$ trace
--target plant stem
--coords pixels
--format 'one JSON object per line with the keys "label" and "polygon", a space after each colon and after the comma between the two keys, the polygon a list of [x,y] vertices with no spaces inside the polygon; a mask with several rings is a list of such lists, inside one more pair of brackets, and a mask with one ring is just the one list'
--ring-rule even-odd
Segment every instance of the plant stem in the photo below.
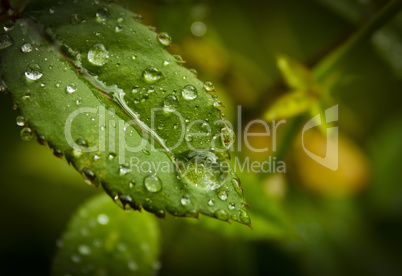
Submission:
{"label": "plant stem", "polygon": [[360,29],[353,35],[343,44],[332,52],[314,67],[313,72],[316,79],[318,83],[321,83],[327,74],[328,74],[358,45],[369,37],[377,30],[381,27],[396,15],[402,8],[402,0],[391,0],[378,12],[376,16]]}
{"label": "plant stem", "polygon": [[[321,82],[325,76],[329,73],[359,44],[370,36],[374,32],[381,27],[397,14],[402,8],[402,0],[392,0],[384,6],[372,20],[352,36],[343,44],[332,52],[314,67],[313,72],[317,82]],[[280,144],[275,156],[279,160],[284,158],[299,128],[302,116],[290,119],[290,123],[284,133]]]}

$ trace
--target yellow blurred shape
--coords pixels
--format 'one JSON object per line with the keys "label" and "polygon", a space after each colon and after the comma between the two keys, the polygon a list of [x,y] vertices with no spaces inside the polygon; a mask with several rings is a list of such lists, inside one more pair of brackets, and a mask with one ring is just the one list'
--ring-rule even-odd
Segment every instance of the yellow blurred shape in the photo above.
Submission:
{"label": "yellow blurred shape", "polygon": [[[316,162],[306,154],[301,143],[302,139],[300,135],[297,140],[297,146],[295,152],[296,165],[299,173],[302,185],[309,190],[323,195],[332,196],[348,196],[356,194],[364,188],[367,184],[369,172],[368,162],[365,156],[353,142],[343,137],[339,137],[338,156],[338,170],[333,171]],[[313,153],[322,157],[326,156],[326,137],[316,130],[310,130],[304,133],[304,146]],[[328,158],[335,162],[336,155],[330,154]]]}

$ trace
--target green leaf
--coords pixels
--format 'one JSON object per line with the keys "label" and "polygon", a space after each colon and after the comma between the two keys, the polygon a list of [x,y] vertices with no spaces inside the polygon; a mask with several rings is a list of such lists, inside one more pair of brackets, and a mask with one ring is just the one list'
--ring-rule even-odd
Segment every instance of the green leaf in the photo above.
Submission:
{"label": "green leaf", "polygon": [[176,216],[198,217],[199,212],[226,221],[231,219],[249,225],[250,221],[245,208],[246,204],[238,178],[227,161],[230,157],[228,151],[234,141],[234,134],[220,110],[216,108],[220,103],[211,93],[211,89],[199,80],[165,49],[170,42],[168,36],[159,35],[146,26],[139,24],[137,15],[113,3],[88,1],[60,1],[52,7],[30,6],[23,18],[19,19],[8,33],[2,33],[0,39],[6,42],[0,51],[2,79],[29,127],[22,129],[22,137],[28,141],[34,131],[41,142],[47,142],[58,157],[64,155],[69,162],[92,183],[102,186],[108,194],[123,206],[127,204],[135,209],[143,208],[161,217],[165,216],[166,211]]}
{"label": "green leaf", "polygon": [[281,73],[286,83],[291,89],[295,90],[304,91],[306,92],[315,88],[316,88],[316,83],[313,76],[308,68],[307,68],[302,64],[284,55],[277,55],[277,66]]}
{"label": "green leaf", "polygon": [[281,119],[285,119],[293,117],[301,114],[309,110],[315,100],[312,96],[307,95],[304,91],[295,91],[290,93],[287,93],[276,100],[266,112],[264,118],[269,121]]}
{"label": "green leaf", "polygon": [[53,275],[80,275],[84,274],[95,275],[128,275],[134,273],[141,275],[152,275],[160,266],[158,260],[159,250],[159,239],[160,235],[158,225],[153,216],[130,211],[123,212],[104,194],[93,198],[83,205],[72,218],[61,240],[57,242],[58,247],[53,266]]}

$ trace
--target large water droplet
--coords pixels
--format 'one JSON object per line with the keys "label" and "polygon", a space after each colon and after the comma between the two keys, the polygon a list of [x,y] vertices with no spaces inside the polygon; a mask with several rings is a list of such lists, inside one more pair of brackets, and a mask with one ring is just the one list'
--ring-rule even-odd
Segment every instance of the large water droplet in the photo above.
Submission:
{"label": "large water droplet", "polygon": [[197,90],[194,86],[190,85],[186,85],[182,91],[182,94],[185,99],[191,100],[195,99],[198,95]]}
{"label": "large water droplet", "polygon": [[88,59],[93,65],[98,66],[102,66],[107,63],[109,57],[109,53],[103,44],[99,43],[96,43],[91,49],[88,53]]}
{"label": "large water droplet", "polygon": [[147,190],[151,192],[158,192],[162,190],[162,183],[160,179],[157,175],[153,174],[149,175],[144,178],[144,185]]}
{"label": "large water droplet", "polygon": [[32,80],[36,80],[40,79],[43,75],[43,74],[41,71],[41,67],[36,63],[30,63],[26,68],[25,75],[28,79]]}
{"label": "large water droplet", "polygon": [[218,157],[214,153],[205,151],[196,151],[189,154],[190,160],[186,166],[185,166],[183,175],[189,179],[193,183],[198,187],[208,190],[214,190],[222,186],[227,176],[225,169],[221,167],[221,165],[218,160]]}
{"label": "large water droplet", "polygon": [[161,79],[162,75],[162,73],[157,68],[153,67],[149,67],[143,71],[143,79],[148,83],[154,83]]}
{"label": "large water droplet", "polygon": [[170,38],[169,34],[165,33],[162,33],[158,34],[158,41],[164,46],[170,46],[172,41],[171,36]]}
{"label": "large water droplet", "polygon": [[99,7],[97,10],[96,14],[96,18],[99,23],[100,21],[100,23],[105,21],[110,17],[110,13],[108,9],[105,7]]}
{"label": "large water droplet", "polygon": [[176,96],[172,95],[168,95],[164,100],[164,109],[167,111],[171,112],[175,111],[179,104],[179,102]]}
{"label": "large water droplet", "polygon": [[187,205],[191,203],[189,202],[191,202],[189,198],[185,197],[181,198],[180,203],[183,205]]}
{"label": "large water droplet", "polygon": [[27,142],[31,141],[33,136],[33,132],[31,128],[27,127],[24,127],[21,131],[20,133],[21,137],[22,140]]}
{"label": "large water droplet", "polygon": [[24,43],[21,47],[21,51],[25,53],[28,53],[32,51],[33,49],[32,45],[29,43]]}
{"label": "large water droplet", "polygon": [[75,83],[69,83],[71,84],[67,85],[66,90],[68,93],[74,93],[77,89],[77,87]]}
{"label": "large water droplet", "polygon": [[235,140],[235,134],[233,130],[229,127],[225,127],[221,129],[221,138],[223,145],[226,149],[229,149],[233,144]]}
{"label": "large water droplet", "polygon": [[0,34],[0,50],[2,50],[14,44],[14,43],[11,37],[7,34],[3,33],[4,34]]}

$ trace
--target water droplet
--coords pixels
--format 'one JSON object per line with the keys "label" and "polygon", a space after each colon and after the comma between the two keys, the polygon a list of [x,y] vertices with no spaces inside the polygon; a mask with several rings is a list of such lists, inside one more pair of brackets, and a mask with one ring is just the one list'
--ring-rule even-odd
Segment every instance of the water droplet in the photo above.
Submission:
{"label": "water droplet", "polygon": [[21,137],[22,140],[27,142],[31,141],[33,136],[33,132],[31,128],[27,127],[24,127],[21,131],[20,133]]}
{"label": "water droplet", "polygon": [[237,193],[241,196],[242,196],[243,192],[242,193],[242,189],[240,185],[240,181],[237,179],[232,179],[232,183]]}
{"label": "water droplet", "polygon": [[162,33],[158,34],[158,41],[164,46],[170,46],[172,41],[171,37],[168,35],[170,34],[168,34],[164,32],[165,33]]}
{"label": "water droplet", "polygon": [[122,175],[126,175],[130,173],[130,171],[129,167],[128,167],[124,165],[120,165],[119,170],[119,174]]}
{"label": "water droplet", "polygon": [[14,44],[14,43],[11,37],[7,34],[3,33],[4,34],[0,34],[0,50],[2,50]]}
{"label": "water droplet", "polygon": [[228,213],[224,210],[219,210],[215,212],[215,214],[216,218],[217,218],[221,220],[228,220],[229,218],[229,217]]}
{"label": "water droplet", "polygon": [[103,225],[107,225],[109,222],[109,218],[108,216],[104,214],[100,214],[99,216],[98,214],[97,220],[99,224]]}
{"label": "water droplet", "polygon": [[110,16],[109,10],[105,7],[100,7],[97,9],[96,16],[96,20],[100,23],[101,23],[107,20]]}
{"label": "water droplet", "polygon": [[181,198],[180,203],[183,205],[187,205],[191,202],[189,198],[186,197],[182,197],[184,198]]}
{"label": "water droplet", "polygon": [[77,89],[77,87],[75,83],[70,83],[68,86],[67,84],[66,91],[71,94],[72,93],[74,93]]}
{"label": "water droplet", "polygon": [[70,17],[70,21],[72,25],[77,25],[83,22],[83,19],[77,14],[72,14]]}
{"label": "water droplet", "polygon": [[179,55],[173,55],[173,56],[178,64],[182,64],[185,63],[185,62],[181,56]]}
{"label": "water droplet", "polygon": [[235,140],[235,134],[233,130],[229,127],[228,126],[221,129],[221,138],[223,145],[226,149],[229,149],[233,144]]}
{"label": "water droplet", "polygon": [[214,207],[215,203],[211,198],[208,202],[208,205],[212,207],[213,205]]}
{"label": "water droplet", "polygon": [[17,116],[16,121],[16,123],[17,125],[23,127],[21,126],[25,126],[26,122],[25,118],[21,115],[19,116]]}
{"label": "water droplet", "polygon": [[153,174],[146,176],[144,179],[144,185],[147,190],[151,192],[158,192],[162,190],[162,183],[158,176],[154,174]]}
{"label": "water droplet", "polygon": [[32,45],[29,43],[24,43],[21,47],[21,51],[25,53],[28,53],[32,51],[33,49]]}
{"label": "water droplet", "polygon": [[3,28],[6,32],[12,31],[11,30],[14,28],[15,24],[14,20],[8,20],[4,23]]}
{"label": "water droplet", "polygon": [[166,66],[170,65],[170,62],[166,60],[166,61],[163,62],[163,65]]}
{"label": "water droplet", "polygon": [[36,63],[30,63],[26,68],[25,75],[28,79],[32,80],[36,80],[40,79],[43,75],[41,71],[41,67]]}
{"label": "water droplet", "polygon": [[162,75],[162,74],[157,68],[153,67],[149,67],[143,71],[143,76],[144,80],[148,83],[154,83],[161,79]]}
{"label": "water droplet", "polygon": [[213,86],[212,82],[205,82],[204,85],[205,90],[208,92],[213,92],[215,89],[214,84]]}
{"label": "water droplet", "polygon": [[80,245],[78,248],[78,252],[82,255],[90,255],[91,253],[91,248],[89,246],[85,245]]}
{"label": "water droplet", "polygon": [[118,33],[119,33],[124,29],[120,26],[116,26],[115,28],[115,32]]}
{"label": "water droplet", "polygon": [[250,218],[247,212],[243,210],[240,210],[240,221],[244,223],[245,224],[250,224],[251,220],[250,222]]}
{"label": "water droplet", "polygon": [[186,85],[182,91],[182,94],[184,98],[188,100],[192,100],[196,98],[198,95],[197,90],[194,86],[190,85]]}
{"label": "water droplet", "polygon": [[90,169],[86,168],[85,167],[82,171],[84,175],[87,179],[89,181],[84,181],[88,184],[91,185],[95,179],[96,178],[96,174]]}
{"label": "water droplet", "polygon": [[144,148],[143,150],[142,148],[142,152],[146,155],[149,156],[150,155],[150,151]]}
{"label": "water droplet", "polygon": [[235,204],[231,203],[228,205],[228,207],[230,210],[234,210],[235,208]]}
{"label": "water droplet", "polygon": [[226,201],[228,197],[228,196],[227,192],[223,190],[224,191],[220,191],[218,194],[219,199],[223,201]]}
{"label": "water droplet", "polygon": [[206,151],[196,151],[189,154],[190,160],[187,165],[183,169],[183,175],[185,176],[197,187],[208,190],[214,190],[222,186],[227,176],[225,169],[221,167],[221,165],[218,160],[218,157],[214,153]]}
{"label": "water droplet", "polygon": [[135,184],[135,182],[134,181],[130,181],[128,186],[129,186],[130,189],[134,188]]}
{"label": "water droplet", "polygon": [[191,142],[193,139],[191,134],[187,134],[185,135],[185,139],[187,142]]}
{"label": "water droplet", "polygon": [[114,153],[109,153],[108,158],[110,160],[114,160],[116,158],[116,154]]}
{"label": "water droplet", "polygon": [[5,93],[7,90],[7,86],[4,80],[2,79],[0,79],[0,92]]}
{"label": "water droplet", "polygon": [[172,95],[168,95],[164,100],[164,109],[167,111],[171,112],[175,111],[179,104],[179,102],[176,96]]}
{"label": "water droplet", "polygon": [[197,79],[199,74],[197,70],[193,69],[189,69],[190,73],[191,72]]}
{"label": "water droplet", "polygon": [[109,57],[109,53],[103,44],[99,43],[96,43],[88,53],[88,59],[93,65],[98,66],[102,66],[107,63]]}

